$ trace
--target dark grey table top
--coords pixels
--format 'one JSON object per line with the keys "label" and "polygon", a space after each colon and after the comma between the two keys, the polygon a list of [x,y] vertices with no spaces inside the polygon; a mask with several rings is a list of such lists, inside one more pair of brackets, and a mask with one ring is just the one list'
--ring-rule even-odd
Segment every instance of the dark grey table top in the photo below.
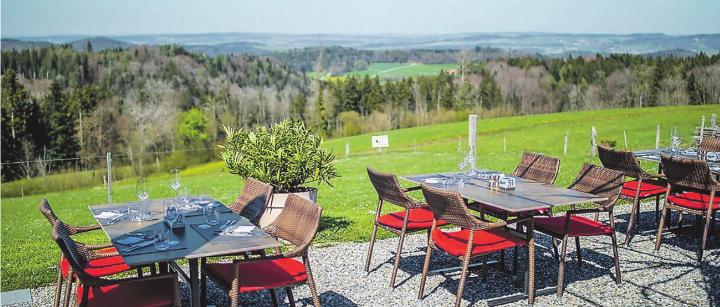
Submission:
{"label": "dark grey table top", "polygon": [[[145,232],[157,230],[167,227],[163,222],[162,218],[163,200],[149,200],[147,206],[153,219],[139,222],[130,221],[126,219],[110,224],[100,223],[103,230],[114,246],[119,250],[125,261],[130,266],[134,266],[183,259],[189,259],[240,253],[250,251],[279,247],[280,243],[262,230],[256,228],[252,232],[259,235],[238,237],[234,240],[218,240],[208,241],[189,225],[194,224],[202,224],[206,221],[202,214],[185,216],[185,227],[181,230],[173,230],[173,237],[180,242],[184,248],[180,249],[161,251],[156,251],[153,247],[153,252],[138,254],[123,255],[122,249],[128,247],[118,243],[114,240],[130,232]],[[226,220],[237,220],[236,225],[252,225],[249,221],[230,211],[224,211],[220,216],[220,227]],[[90,210],[95,214],[105,210],[127,210],[129,203],[124,204],[102,205],[89,206]]]}
{"label": "dark grey table top", "polygon": [[[659,149],[643,150],[634,152],[636,159],[653,162],[661,162],[661,154],[665,154],[672,155],[671,149],[666,148],[664,149]],[[698,159],[699,157],[696,151],[682,150],[673,154],[682,157],[693,159]],[[706,161],[711,172],[716,174],[720,174],[720,161]]]}
{"label": "dark grey table top", "polygon": [[563,205],[569,205],[602,201],[608,198],[545,184],[522,178],[516,177],[516,188],[512,190],[493,190],[489,188],[487,180],[473,178],[467,181],[461,189],[457,183],[447,186],[441,183],[429,183],[424,180],[431,178],[447,177],[455,175],[455,173],[445,173],[441,174],[434,174],[402,176],[403,179],[419,184],[425,184],[451,191],[458,192],[465,198],[511,212],[518,212],[529,211]]}

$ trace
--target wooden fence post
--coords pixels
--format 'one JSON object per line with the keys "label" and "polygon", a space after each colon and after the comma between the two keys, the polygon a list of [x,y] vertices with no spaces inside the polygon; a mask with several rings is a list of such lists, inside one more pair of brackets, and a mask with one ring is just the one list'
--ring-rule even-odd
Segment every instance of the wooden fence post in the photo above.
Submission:
{"label": "wooden fence post", "polygon": [[568,133],[566,130],[564,137],[563,154],[565,155],[567,154],[568,144]]}
{"label": "wooden fence post", "polygon": [[506,137],[504,134],[503,139],[503,152],[507,152],[506,143]]}
{"label": "wooden fence post", "polygon": [[106,156],[107,166],[107,186],[108,200],[108,204],[112,204],[112,159],[111,154],[109,151]]}
{"label": "wooden fence post", "polygon": [[659,149],[660,145],[660,124],[657,124],[656,130],[656,134],[655,149]]}
{"label": "wooden fence post", "polygon": [[711,126],[715,129],[717,129],[717,114],[713,113],[711,116]]}
{"label": "wooden fence post", "polygon": [[349,143],[345,143],[345,157],[348,158],[350,154],[350,147]]}
{"label": "wooden fence post", "polygon": [[699,132],[699,137],[698,144],[701,143],[704,135],[705,120],[705,116],[703,115],[702,117],[701,124]]}
{"label": "wooden fence post", "polygon": [[477,120],[478,116],[475,114],[470,114],[469,117],[469,124],[468,145],[471,159],[470,164],[471,169],[476,169],[476,163],[477,129]]}

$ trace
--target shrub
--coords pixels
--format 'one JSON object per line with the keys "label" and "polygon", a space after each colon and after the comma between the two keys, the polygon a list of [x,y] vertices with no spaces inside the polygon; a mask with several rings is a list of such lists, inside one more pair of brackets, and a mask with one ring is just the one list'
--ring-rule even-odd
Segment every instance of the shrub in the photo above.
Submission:
{"label": "shrub", "polygon": [[245,177],[249,176],[273,185],[276,191],[281,193],[298,191],[302,190],[301,186],[310,182],[325,183],[331,185],[329,181],[337,176],[333,163],[335,156],[322,146],[323,140],[316,132],[306,127],[302,121],[285,120],[275,124],[269,129],[263,126],[250,130],[225,127],[227,138],[225,145],[219,145],[221,150],[220,157],[225,163],[228,172]]}

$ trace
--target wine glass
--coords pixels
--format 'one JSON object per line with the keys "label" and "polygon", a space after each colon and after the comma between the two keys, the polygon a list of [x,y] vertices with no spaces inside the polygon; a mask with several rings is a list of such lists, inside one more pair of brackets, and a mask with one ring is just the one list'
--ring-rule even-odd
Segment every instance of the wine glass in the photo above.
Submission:
{"label": "wine glass", "polygon": [[149,197],[149,191],[147,185],[146,179],[142,178],[141,178],[137,180],[136,189],[136,194],[140,200],[141,206],[141,214],[144,219],[147,210],[146,209],[146,201]]}
{"label": "wine glass", "polygon": [[180,189],[179,196],[180,209],[191,209],[191,204],[189,191],[188,191],[187,187],[182,187],[184,188]]}
{"label": "wine glass", "polygon": [[170,188],[177,194],[179,187],[180,189],[181,183],[181,178],[179,169],[175,168],[170,170]]}
{"label": "wine glass", "polygon": [[[174,200],[166,200],[165,203],[165,218],[171,226],[173,224],[180,218],[180,214]],[[169,246],[174,246],[179,244],[180,242],[176,240],[172,239],[171,240],[169,235],[167,238],[167,242]]]}
{"label": "wine glass", "polygon": [[678,153],[681,142],[681,135],[678,130],[677,127],[673,127],[672,131],[671,132],[671,139],[672,149],[671,149],[673,153]]}

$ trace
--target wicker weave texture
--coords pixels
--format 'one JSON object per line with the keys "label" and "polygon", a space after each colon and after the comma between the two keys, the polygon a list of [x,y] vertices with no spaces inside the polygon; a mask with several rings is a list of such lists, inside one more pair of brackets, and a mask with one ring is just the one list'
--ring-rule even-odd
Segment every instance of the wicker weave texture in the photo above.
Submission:
{"label": "wicker weave texture", "polygon": [[273,191],[273,186],[248,176],[245,183],[242,194],[231,204],[230,208],[236,213],[249,219],[252,223],[257,224],[257,223],[270,202]]}
{"label": "wicker weave texture", "polygon": [[436,220],[442,219],[451,224],[459,226],[466,229],[475,230],[483,230],[497,227],[507,224],[501,221],[494,223],[490,223],[479,220],[470,214],[464,200],[460,194],[455,192],[450,192],[427,185],[422,185],[423,194],[433,213]]}
{"label": "wicker weave texture", "polygon": [[512,175],[548,184],[553,184],[559,172],[560,160],[556,158],[534,153],[525,152],[519,164]]}
{"label": "wicker weave texture", "polygon": [[569,187],[571,189],[608,198],[608,200],[597,203],[605,211],[611,210],[620,195],[624,180],[624,174],[618,171],[602,167],[587,163],[584,164],[575,180]]}
{"label": "wicker weave texture", "polygon": [[287,257],[295,257],[304,254],[315,236],[319,227],[322,209],[311,201],[296,195],[291,194],[286,201],[284,209],[273,223],[267,226],[264,230],[273,236],[289,242],[297,248],[289,252],[283,254]]}
{"label": "wicker weave texture", "polygon": [[720,137],[718,137],[706,136],[705,138],[704,136],[698,147],[700,154],[704,157],[707,152],[720,152]]}
{"label": "wicker weave texture", "polygon": [[385,173],[377,171],[369,167],[367,167],[368,176],[376,191],[380,199],[400,206],[406,208],[414,208],[423,207],[424,204],[413,200],[406,195],[399,183],[395,175],[390,173]]}
{"label": "wicker weave texture", "polygon": [[649,179],[653,177],[641,168],[633,153],[629,151],[616,150],[599,145],[597,145],[599,157],[604,167],[622,172],[626,176],[638,179]]}
{"label": "wicker weave texture", "polygon": [[706,161],[697,159],[690,159],[678,157],[674,157],[669,155],[661,155],[661,161],[668,183],[672,186],[677,186],[699,190],[703,191],[720,190],[720,184],[711,173]]}

